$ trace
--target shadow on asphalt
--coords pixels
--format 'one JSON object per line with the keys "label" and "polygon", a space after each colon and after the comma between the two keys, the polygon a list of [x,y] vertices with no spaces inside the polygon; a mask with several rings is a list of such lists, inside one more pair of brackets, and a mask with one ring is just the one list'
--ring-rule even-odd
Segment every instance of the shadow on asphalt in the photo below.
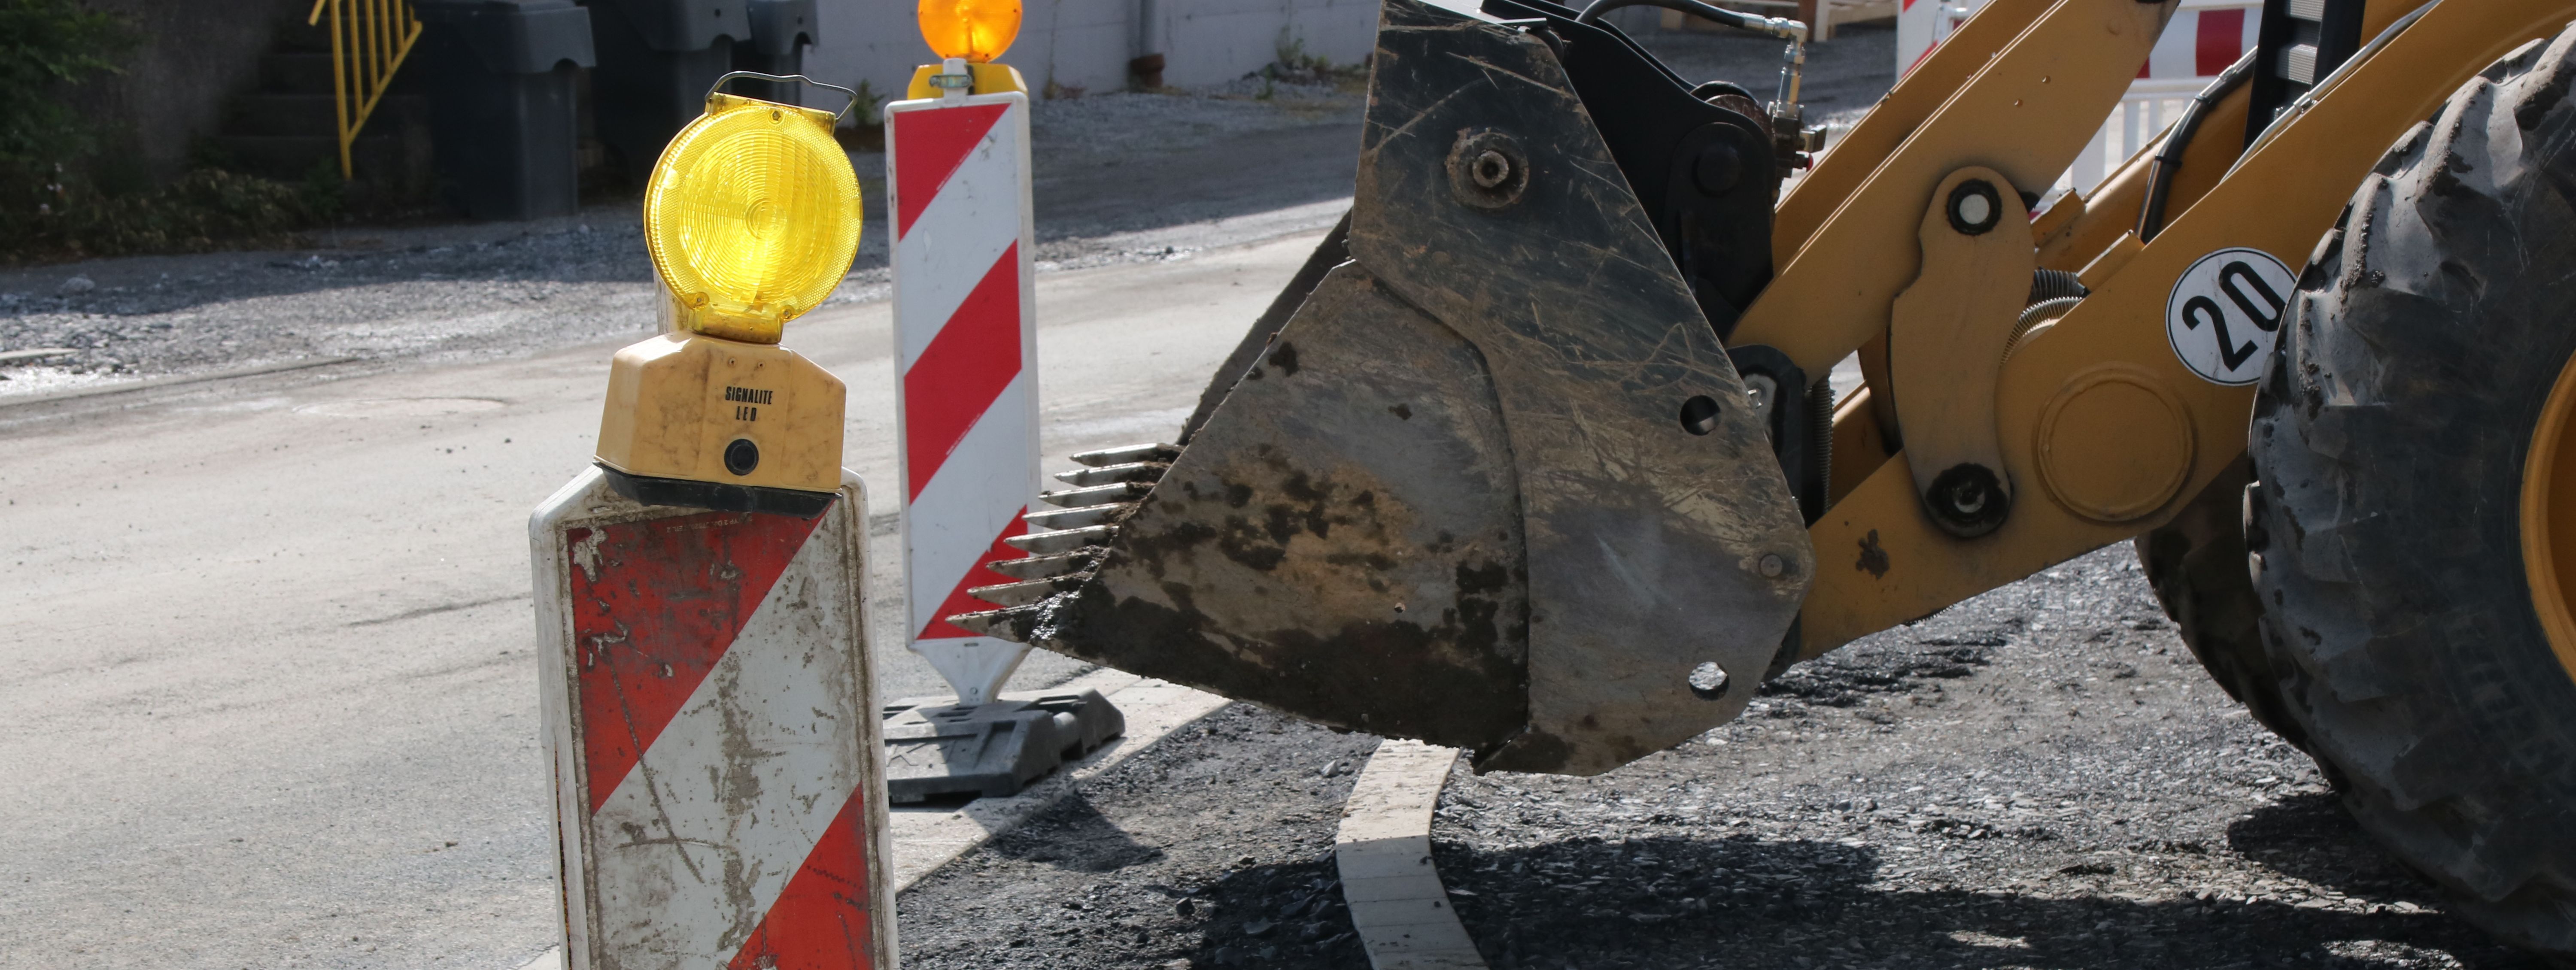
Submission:
{"label": "shadow on asphalt", "polygon": [[[1434,852],[1470,934],[1496,970],[1717,967],[2058,968],[2380,966],[2377,955],[2445,953],[2474,968],[2541,968],[2536,959],[2498,946],[2473,927],[2444,914],[2337,911],[2276,902],[2141,901],[2083,891],[2080,867],[2068,867],[2042,894],[2033,886],[1998,892],[1873,887],[1885,866],[1902,864],[1872,847],[1825,842],[1665,837],[1613,842],[1588,837],[1497,853],[1475,853],[1443,843]],[[2297,854],[2296,840],[2274,840],[2320,819],[2315,803],[2300,802],[2252,826],[2253,852]],[[2352,894],[2383,902],[2404,898],[2435,904],[2431,888],[2416,880],[2405,891]]]}
{"label": "shadow on asphalt", "polygon": [[[1161,849],[1139,843],[1113,821],[1105,817],[1084,794],[1076,790],[1023,828],[997,837],[982,850],[1009,859],[1038,863],[1072,871],[1102,873],[1160,860],[1165,856]],[[1043,838],[1024,835],[1035,830],[1049,833]]]}

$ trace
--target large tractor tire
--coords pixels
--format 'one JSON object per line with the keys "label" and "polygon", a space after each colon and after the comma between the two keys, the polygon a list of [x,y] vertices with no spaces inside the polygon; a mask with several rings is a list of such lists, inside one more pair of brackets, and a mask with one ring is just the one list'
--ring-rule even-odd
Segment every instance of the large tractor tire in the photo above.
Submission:
{"label": "large tractor tire", "polygon": [[2248,553],[2244,539],[2244,494],[2250,478],[2250,461],[2241,457],[2217,477],[2169,523],[2139,536],[2133,545],[2151,587],[2184,643],[2209,674],[2233,698],[2246,706],[2256,721],[2293,744],[2305,747],[2305,737],[2280,695],[2281,679],[2261,641],[2261,601],[2247,569]]}
{"label": "large tractor tire", "polygon": [[2293,324],[2258,395],[2249,441],[2258,487],[2250,491],[2247,539],[2280,696],[2313,753],[2339,773],[2345,804],[2397,857],[2450,890],[2458,912],[2507,940],[2563,962],[2576,960],[2576,629],[2569,594],[2576,591],[2576,363],[2576,100],[2576,30],[2521,49],[2457,92],[2437,119],[2403,138],[2364,185],[2301,279]]}

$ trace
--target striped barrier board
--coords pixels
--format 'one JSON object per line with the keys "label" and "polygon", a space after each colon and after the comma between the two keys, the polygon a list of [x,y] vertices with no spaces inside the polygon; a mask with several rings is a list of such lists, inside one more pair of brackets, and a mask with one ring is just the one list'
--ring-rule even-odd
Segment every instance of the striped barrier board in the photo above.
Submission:
{"label": "striped barrier board", "polygon": [[594,467],[556,493],[530,521],[547,756],[553,769],[569,969],[871,970],[894,967],[895,939],[877,708],[862,618],[865,499],[856,477],[846,475],[837,499],[815,518],[642,505],[620,496]]}
{"label": "striped barrier board", "polygon": [[1027,653],[1025,645],[970,633],[939,618],[988,608],[965,590],[1014,580],[985,568],[987,562],[1024,555],[1002,541],[1027,531],[1023,519],[1040,488],[1028,98],[1023,92],[903,100],[885,106],[896,357],[902,384],[898,400],[903,485],[902,522],[912,650],[930,660],[967,706],[989,702]]}

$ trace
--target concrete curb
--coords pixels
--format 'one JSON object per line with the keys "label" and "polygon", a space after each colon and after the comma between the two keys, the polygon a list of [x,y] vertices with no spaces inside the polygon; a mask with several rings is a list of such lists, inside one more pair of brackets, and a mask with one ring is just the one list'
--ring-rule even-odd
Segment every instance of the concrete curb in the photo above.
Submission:
{"label": "concrete curb", "polygon": [[[978,799],[959,808],[891,807],[888,814],[894,861],[893,890],[897,895],[957,858],[1050,807],[1091,778],[1111,770],[1173,732],[1227,705],[1226,699],[1178,685],[1103,668],[1037,693],[1058,694],[1096,688],[1125,716],[1126,733],[1012,797]],[[564,970],[563,950],[557,946],[522,965],[518,970]],[[1035,696],[1016,691],[1008,696]]]}
{"label": "concrete curb", "polygon": [[1433,810],[1458,753],[1455,749],[1428,746],[1414,741],[1383,741],[1354,783],[1336,838],[1336,863],[1351,919],[1375,970],[1484,970],[1487,966],[1455,914],[1430,855],[1429,834]]}

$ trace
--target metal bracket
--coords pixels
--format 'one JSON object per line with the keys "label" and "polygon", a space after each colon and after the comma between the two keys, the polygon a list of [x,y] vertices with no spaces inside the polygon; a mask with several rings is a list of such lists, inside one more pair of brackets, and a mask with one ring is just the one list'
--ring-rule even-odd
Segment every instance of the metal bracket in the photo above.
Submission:
{"label": "metal bracket", "polygon": [[1996,392],[2004,356],[2031,287],[2036,256],[2028,214],[2013,184],[1991,169],[1970,166],[1949,174],[1932,194],[1919,228],[1921,271],[1912,284],[1895,298],[1890,308],[1890,367],[1893,399],[1915,487],[1932,519],[1945,531],[1964,538],[1989,533],[2007,518],[2015,494],[1999,437]]}
{"label": "metal bracket", "polygon": [[860,98],[859,92],[849,88],[818,81],[802,74],[785,76],[749,71],[732,71],[721,76],[711,85],[707,96],[712,99],[730,80],[746,78],[778,83],[794,82],[841,93],[847,96],[847,104],[834,115],[836,121],[845,118],[857,104]]}

